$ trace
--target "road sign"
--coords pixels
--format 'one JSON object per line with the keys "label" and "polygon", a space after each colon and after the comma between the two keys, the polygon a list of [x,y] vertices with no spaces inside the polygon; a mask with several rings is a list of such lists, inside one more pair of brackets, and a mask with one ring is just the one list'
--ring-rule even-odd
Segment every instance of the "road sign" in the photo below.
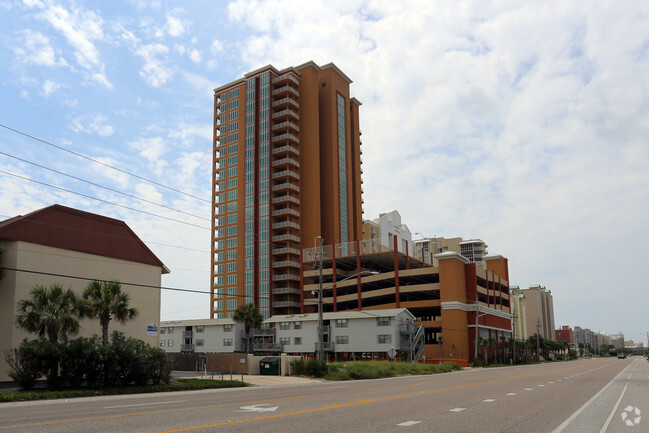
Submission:
{"label": "road sign", "polygon": [[391,359],[393,359],[396,354],[396,351],[393,347],[389,349],[388,353]]}
{"label": "road sign", "polygon": [[240,358],[240,364],[244,364],[246,363],[246,359],[244,358]]}

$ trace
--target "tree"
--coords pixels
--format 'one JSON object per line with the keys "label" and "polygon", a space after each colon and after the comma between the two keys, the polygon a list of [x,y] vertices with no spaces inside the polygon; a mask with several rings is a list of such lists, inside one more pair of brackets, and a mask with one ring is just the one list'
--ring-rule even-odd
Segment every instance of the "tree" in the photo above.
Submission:
{"label": "tree", "polygon": [[115,281],[110,282],[94,280],[90,283],[83,292],[80,307],[80,316],[95,319],[99,319],[102,330],[102,345],[107,346],[109,342],[109,323],[113,319],[123,324],[137,317],[138,313],[137,308],[129,307],[130,295],[122,291],[120,283]]}
{"label": "tree", "polygon": [[262,323],[263,319],[262,315],[258,307],[253,304],[244,304],[236,309],[233,316],[233,320],[238,323],[243,323],[246,336],[247,336],[246,343],[246,353],[249,353],[251,334],[252,330],[260,327]]}
{"label": "tree", "polygon": [[67,342],[67,336],[77,334],[80,328],[79,321],[77,320],[79,301],[77,297],[71,289],[65,289],[59,284],[52,284],[47,288],[39,284],[30,291],[29,298],[20,300],[17,305],[17,311],[16,324],[21,328],[33,333],[37,333],[40,338],[46,336],[51,343],[57,343],[60,337],[63,342]]}

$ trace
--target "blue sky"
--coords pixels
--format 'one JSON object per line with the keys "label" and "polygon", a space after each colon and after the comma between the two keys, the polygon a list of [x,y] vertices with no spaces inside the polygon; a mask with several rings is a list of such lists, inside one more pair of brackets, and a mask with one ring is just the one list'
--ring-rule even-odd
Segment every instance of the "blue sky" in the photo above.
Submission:
{"label": "blue sky", "polygon": [[[648,263],[649,159],[649,7],[641,2],[617,3],[570,1],[550,4],[524,1],[487,2],[287,1],[181,2],[139,1],[91,2],[0,0],[0,124],[209,201],[213,89],[269,62],[280,69],[312,60],[320,64],[335,62],[353,81],[352,94],[362,102],[360,119],[363,136],[365,219],[396,208],[411,231],[430,236],[482,238],[492,252],[509,257],[511,282],[523,287],[539,283],[553,291],[556,325],[576,325],[607,333],[624,332],[627,339],[646,340],[646,306],[649,302],[644,275]],[[209,229],[210,204],[123,174],[0,127],[0,152],[186,212],[181,213],[80,182],[0,154],[0,170],[192,224],[183,224],[57,190],[0,172],[0,219],[58,203],[125,220],[173,272],[163,278],[163,285],[209,291]],[[208,296],[164,292],[161,317],[166,320],[208,317]]]}

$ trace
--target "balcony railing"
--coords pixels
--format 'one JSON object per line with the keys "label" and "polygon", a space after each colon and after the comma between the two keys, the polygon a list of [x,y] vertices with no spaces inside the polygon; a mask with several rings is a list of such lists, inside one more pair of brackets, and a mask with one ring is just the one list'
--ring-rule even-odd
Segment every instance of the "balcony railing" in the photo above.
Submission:
{"label": "balcony railing", "polygon": [[194,352],[194,344],[181,344],[181,352]]}
{"label": "balcony railing", "polygon": [[183,338],[192,338],[192,331],[183,331]]}
{"label": "balcony railing", "polygon": [[[325,352],[330,352],[334,350],[334,343],[332,342],[323,342],[323,348]],[[316,341],[315,346],[315,351],[317,352],[319,351],[318,349],[319,345]]]}
{"label": "balcony railing", "polygon": [[286,105],[291,105],[297,108],[299,107],[299,105],[296,100],[295,100],[291,98],[287,97],[278,100],[272,103],[272,107],[276,107]]}
{"label": "balcony railing", "polygon": [[288,241],[286,240],[294,241],[299,243],[300,241],[300,237],[295,235],[284,234],[282,235],[273,236],[271,241]]}
{"label": "balcony railing", "polygon": [[296,154],[294,155],[299,155],[299,150],[295,147],[291,145],[286,145],[279,147],[272,150],[272,154],[275,155],[280,154],[286,152],[290,152]]}
{"label": "balcony railing", "polygon": [[288,182],[284,182],[286,183],[279,184],[272,187],[272,191],[288,190],[292,190],[297,192],[301,191],[300,190],[299,186]]}
{"label": "balcony railing", "polygon": [[287,73],[280,76],[279,76],[273,80],[273,84],[277,84],[281,83],[285,81],[289,81],[293,82],[296,86],[299,86],[299,80],[291,73]]}
{"label": "balcony railing", "polygon": [[273,307],[276,308],[289,307],[300,308],[301,305],[300,302],[292,301],[276,301],[274,302],[273,303]]}
{"label": "balcony railing", "polygon": [[288,208],[284,208],[280,209],[277,209],[272,212],[272,216],[292,215],[298,217],[300,216],[300,212],[294,209]]}
{"label": "balcony railing", "polygon": [[275,255],[284,254],[289,254],[298,255],[300,254],[300,250],[295,248],[286,247],[284,248],[280,248],[274,249],[272,250],[272,254],[277,254]]}
{"label": "balcony railing", "polygon": [[271,142],[275,143],[278,142],[285,140],[289,140],[295,143],[299,143],[299,138],[296,136],[290,133],[285,133],[273,137],[271,141]]}
{"label": "balcony railing", "polygon": [[289,170],[286,170],[274,173],[273,174],[271,178],[276,179],[284,177],[292,177],[299,180],[299,174],[293,171]]}
{"label": "balcony railing", "polygon": [[289,221],[286,221],[282,222],[274,223],[272,226],[273,229],[290,228],[297,229],[295,230],[300,230],[300,224],[293,222]]}
{"label": "balcony railing", "polygon": [[272,267],[274,268],[287,267],[300,268],[300,263],[295,261],[285,260],[287,261],[283,261],[273,262]]}
{"label": "balcony railing", "polygon": [[272,166],[275,167],[290,164],[296,167],[299,167],[300,165],[298,161],[294,159],[287,157],[285,158],[284,158],[273,161]]}
{"label": "balcony railing", "polygon": [[273,119],[281,119],[287,117],[291,117],[297,120],[299,117],[298,113],[294,111],[289,108],[282,110],[275,113],[270,117]]}
{"label": "balcony railing", "polygon": [[288,195],[283,195],[285,196],[281,196],[274,198],[273,197],[272,204],[286,202],[290,202],[298,204],[301,202],[298,198]]}
{"label": "balcony railing", "polygon": [[300,281],[300,277],[299,275],[289,274],[281,274],[277,275],[273,275],[273,281]]}
{"label": "balcony railing", "polygon": [[287,287],[277,287],[272,289],[272,293],[277,295],[284,294],[293,294],[298,295],[300,294],[300,290],[299,288]]}
{"label": "balcony railing", "polygon": [[[276,335],[276,329],[274,328],[261,328],[259,329],[253,329],[252,334],[253,338],[256,337],[271,337]],[[245,337],[245,333],[246,332],[242,331],[244,334],[244,339]]]}
{"label": "balcony railing", "polygon": [[297,132],[299,132],[299,125],[296,124],[290,121],[283,121],[272,126],[272,130],[274,131],[281,130],[286,128],[290,128]]}

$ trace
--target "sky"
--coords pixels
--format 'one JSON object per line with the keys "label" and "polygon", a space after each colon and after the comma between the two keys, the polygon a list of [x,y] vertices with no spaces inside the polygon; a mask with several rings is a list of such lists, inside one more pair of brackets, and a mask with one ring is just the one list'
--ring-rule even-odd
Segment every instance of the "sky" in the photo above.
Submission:
{"label": "sky", "polygon": [[312,60],[321,65],[333,62],[352,79],[351,94],[363,103],[359,112],[363,143],[364,219],[374,219],[380,213],[398,210],[411,232],[429,236],[481,238],[491,252],[509,259],[510,283],[524,288],[537,283],[552,291],[556,326],[579,326],[603,333],[624,332],[626,340],[647,341],[649,294],[645,278],[649,256],[649,3],[596,1],[465,1],[245,0],[210,2],[0,0],[0,220],[57,203],[124,220],[172,272],[162,277],[162,286],[194,290],[205,294],[162,290],[161,320],[209,318],[211,157],[214,89],[269,63],[280,69]]}

